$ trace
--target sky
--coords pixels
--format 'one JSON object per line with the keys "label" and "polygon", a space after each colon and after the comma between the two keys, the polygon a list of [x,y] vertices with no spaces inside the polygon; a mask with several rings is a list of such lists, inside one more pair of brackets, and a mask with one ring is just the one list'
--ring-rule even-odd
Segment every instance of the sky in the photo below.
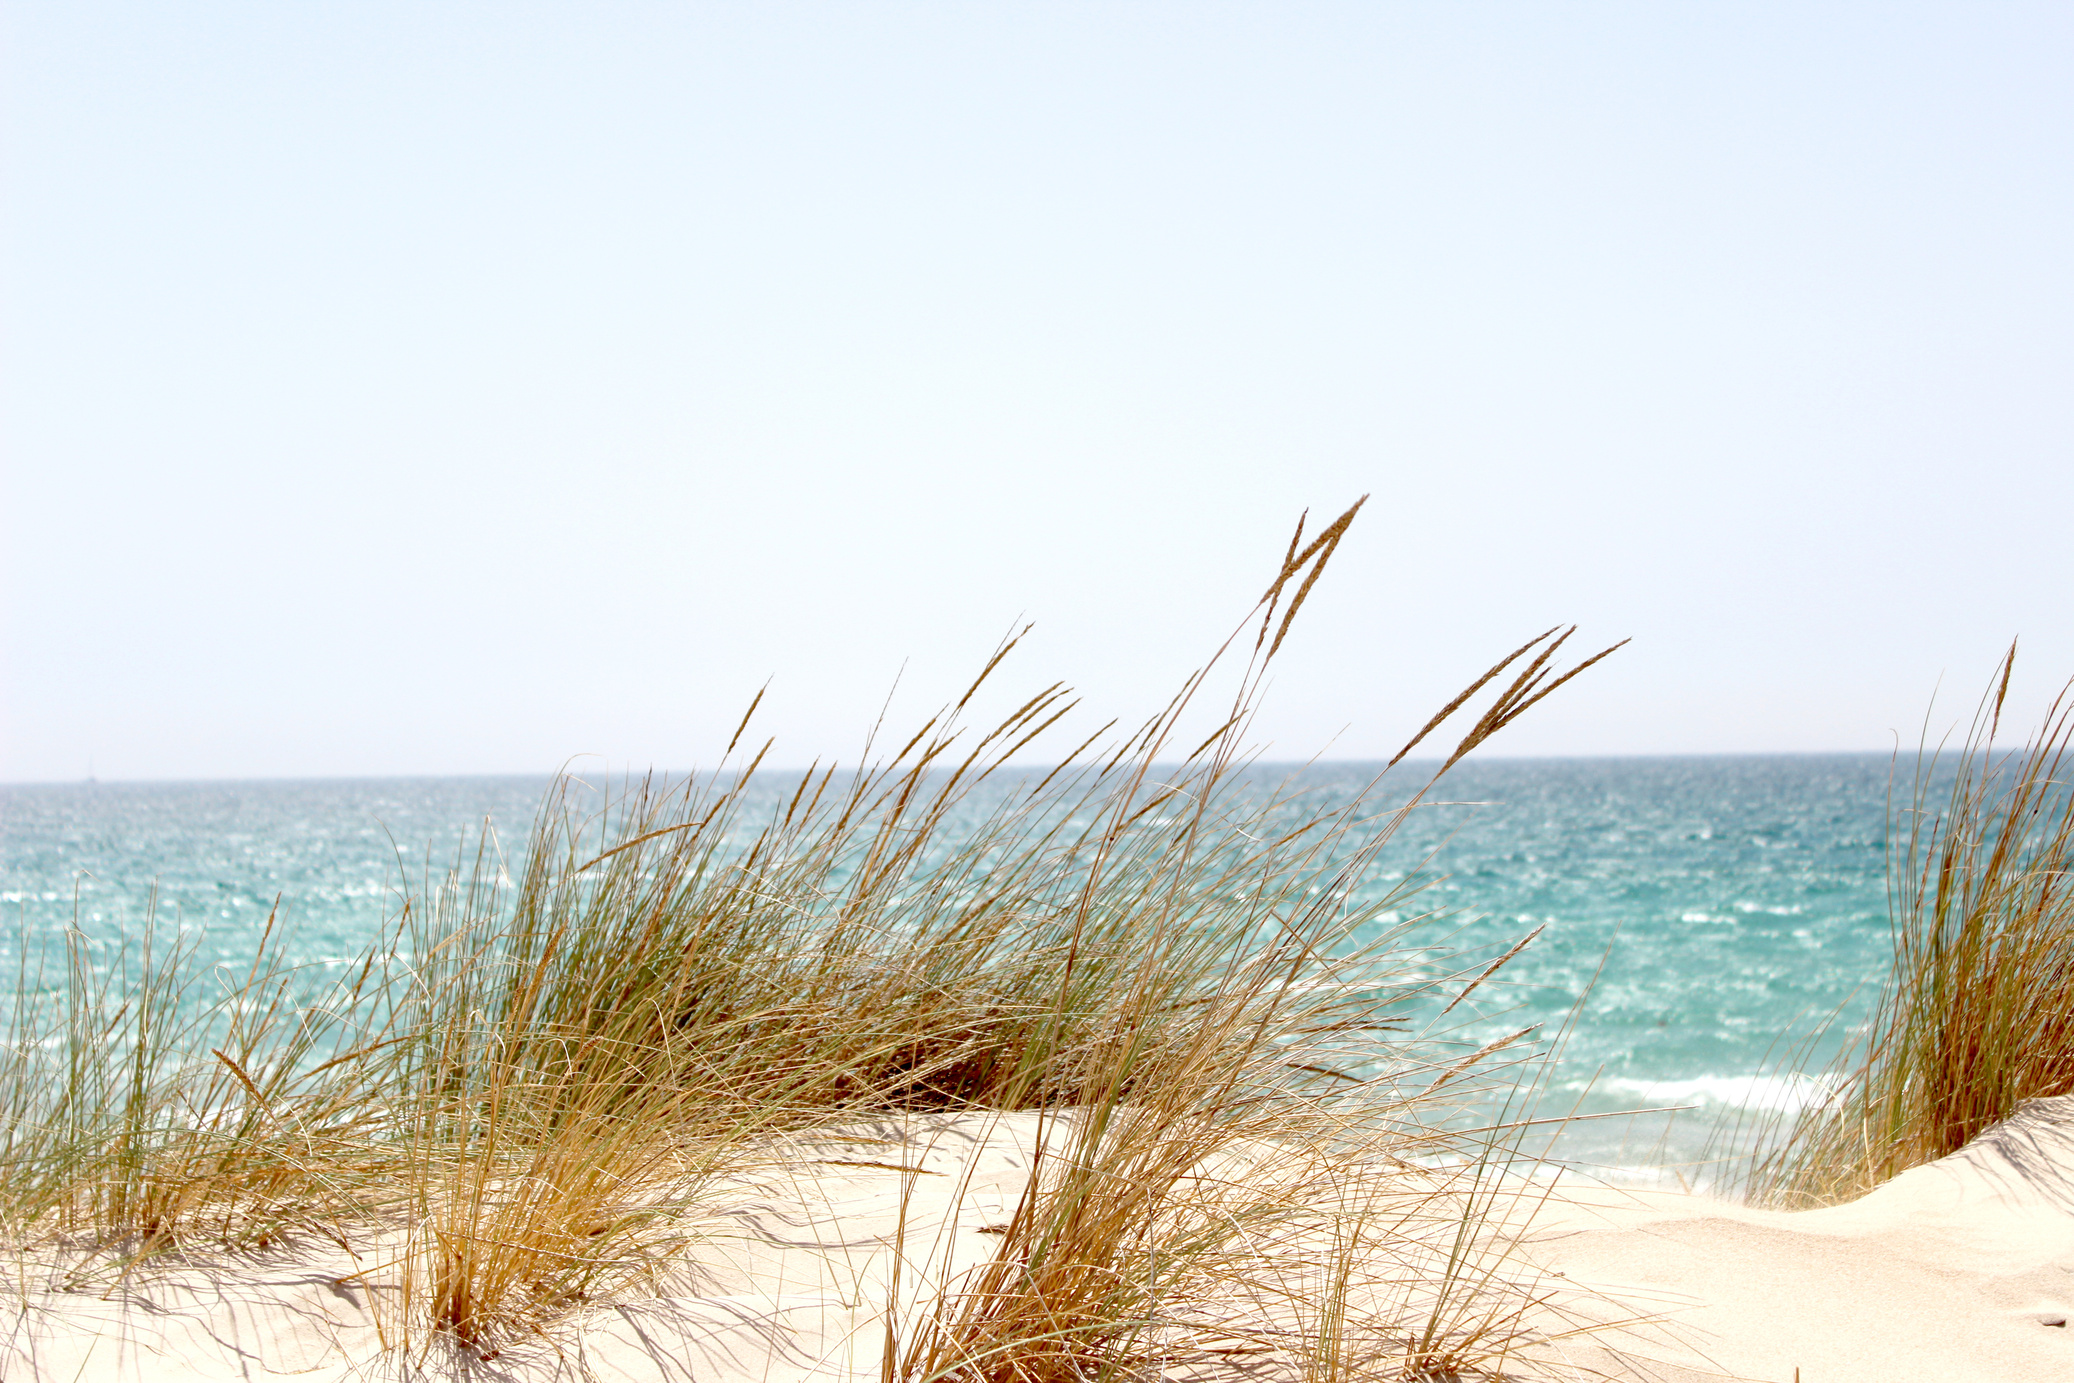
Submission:
{"label": "sky", "polygon": [[1492,658],[1552,624],[1579,624],[1578,645],[1633,642],[1509,728],[1491,753],[1577,755],[1884,750],[1964,714],[2015,635],[2024,715],[2074,671],[2067,536],[2074,472],[2074,10],[2063,4],[1147,2],[156,3],[14,0],[0,13],[0,782],[547,772],[579,755],[626,767],[711,765],[758,688],[774,766],[851,757],[892,694],[891,725],[955,695],[1009,628],[1036,626],[999,676],[1004,694],[1067,680],[1098,721],[1149,715],[1249,612],[1306,508],[1313,523],[1371,495],[1279,657],[1254,734],[1271,759],[1385,756]]}

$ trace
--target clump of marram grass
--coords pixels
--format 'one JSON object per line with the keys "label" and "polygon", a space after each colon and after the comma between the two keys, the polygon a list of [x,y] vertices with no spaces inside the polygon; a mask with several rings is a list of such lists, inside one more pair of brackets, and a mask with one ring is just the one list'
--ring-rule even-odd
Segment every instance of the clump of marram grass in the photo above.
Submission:
{"label": "clump of marram grass", "polygon": [[[1391,986],[1406,940],[1401,930],[1360,937],[1402,894],[1354,907],[1355,885],[1427,789],[1380,819],[1363,819],[1361,801],[1277,830],[1273,811],[1236,819],[1227,797],[1236,739],[1216,737],[1182,775],[1155,786],[1149,773],[1167,726],[1148,730],[1140,774],[1115,798],[1095,856],[1117,868],[1132,923],[1104,1018],[1116,1036],[1098,1046],[1060,1114],[1039,1129],[1031,1179],[990,1263],[951,1290],[902,1342],[888,1323],[887,1371],[918,1383],[1051,1383],[1124,1376],[1251,1352],[1277,1354],[1309,1375],[1449,1379],[1488,1371],[1527,1335],[1531,1295],[1503,1288],[1495,1271],[1504,1246],[1477,1204],[1495,1144],[1443,1130],[1438,1114],[1456,1095],[1443,1089],[1511,1045],[1491,1042],[1467,1056],[1402,1034],[1401,1008],[1462,977]],[[1535,656],[1444,761],[1441,773],[1594,657],[1556,679],[1544,671],[1566,636],[1544,636],[1502,660],[1415,736],[1393,765],[1483,686],[1531,651]],[[1180,803],[1157,834],[1133,835],[1151,800],[1178,786]],[[1443,1156],[1458,1162],[1451,1174],[1413,1163]],[[1109,882],[1097,872],[1078,884],[1084,898]]]}
{"label": "clump of marram grass", "polygon": [[1756,1196],[1783,1205],[1819,1205],[1854,1198],[1906,1169],[1946,1156],[2013,1113],[2023,1100],[2074,1092],[2074,781],[2074,705],[2064,689],[2023,747],[2005,750],[1997,741],[2016,651],[2012,644],[1956,756],[1919,749],[1910,795],[1898,814],[1890,810],[1889,888],[1894,954],[1890,978],[1862,1040],[1839,1061],[1833,1097],[1800,1118],[1776,1147],[1757,1158],[1752,1183]]}
{"label": "clump of marram grass", "polygon": [[205,965],[198,959],[198,936],[164,926],[151,905],[135,937],[98,940],[74,925],[51,947],[37,948],[25,935],[0,1072],[0,1238],[13,1247],[55,1237],[119,1265],[194,1242],[255,1248],[365,1211],[360,1192],[392,1176],[396,1158],[375,1139],[386,1120],[366,1076],[369,1052],[358,1023],[381,1006],[375,949],[342,979],[326,980],[284,964],[273,914],[248,966]]}
{"label": "clump of marram grass", "polygon": [[[1045,756],[1073,702],[1063,686],[1038,692],[986,733],[968,737],[957,720],[1015,643],[1010,639],[963,697],[879,765],[809,770],[774,807],[749,792],[765,752],[676,785],[641,782],[587,815],[564,779],[544,805],[514,877],[494,844],[406,905],[394,931],[325,1002],[295,1004],[290,974],[258,968],[232,1003],[228,1044],[198,1054],[154,997],[74,989],[67,1014],[113,1014],[102,1028],[39,1047],[43,1016],[20,1008],[8,1096],[17,1116],[0,1185],[16,1240],[65,1226],[172,1241],[171,1231],[380,1227],[403,1243],[382,1301],[390,1344],[414,1351],[447,1339],[486,1357],[576,1302],[620,1291],[669,1260],[705,1180],[789,1134],[892,1111],[1045,1110],[1038,1165],[993,1263],[911,1321],[888,1320],[887,1369],[909,1379],[1066,1381],[1211,1351],[1220,1335],[1263,1340],[1316,1376],[1458,1377],[1501,1358],[1520,1332],[1524,1297],[1502,1291],[1470,1173],[1420,1167],[1474,1144],[1441,1128],[1480,1070],[1517,1050],[1495,1043],[1468,1054],[1408,1025],[1422,997],[1487,973],[1407,980],[1413,923],[1382,924],[1418,884],[1366,894],[1370,866],[1413,801],[1377,816],[1364,797],[1328,810],[1248,780],[1242,746],[1262,678],[1355,510],[1304,546],[1299,532],[1269,590],[1229,708],[1194,749],[1176,739],[1206,696],[1214,658],[1157,717],[1116,741],[1099,731]],[[1415,735],[1396,762],[1507,670],[1518,668],[1445,760],[1449,767],[1597,657],[1557,676],[1553,660],[1569,634],[1551,631],[1500,661]],[[1268,1293],[1320,1253],[1345,1265],[1313,1341],[1296,1344],[1288,1310],[1231,1315],[1232,1292]],[[133,1054],[143,1077],[78,1079],[55,1101],[32,1083],[53,1052]],[[141,1217],[94,1186],[123,1172],[167,1208]],[[1437,1207],[1453,1207],[1438,1254],[1426,1234]],[[1042,775],[1009,769],[1019,753],[1059,764]]]}

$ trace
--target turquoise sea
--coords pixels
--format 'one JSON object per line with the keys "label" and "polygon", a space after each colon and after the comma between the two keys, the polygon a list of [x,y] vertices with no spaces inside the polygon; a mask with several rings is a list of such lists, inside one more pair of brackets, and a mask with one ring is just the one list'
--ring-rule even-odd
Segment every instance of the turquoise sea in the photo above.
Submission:
{"label": "turquoise sea", "polygon": [[[1461,948],[1500,947],[1541,925],[1541,937],[1506,970],[1508,1011],[1487,1017],[1490,1032],[1576,1019],[1552,1079],[1553,1097],[1592,1110],[1691,1105],[1675,1119],[1597,1120],[1565,1135],[1564,1155],[1629,1169],[1692,1164],[1722,1121],[1791,1107],[1807,1087],[1777,1072],[1797,1037],[1837,1014],[1841,1033],[1875,995],[1886,965],[1885,829],[1890,761],[1885,754],[1469,761],[1451,773],[1438,797],[1448,804],[1419,810],[1391,842],[1375,887],[1422,866],[1436,879],[1419,903],[1448,913],[1437,933]],[[76,917],[88,933],[110,937],[140,924],[155,889],[160,916],[199,931],[204,953],[232,962],[250,954],[277,896],[295,957],[340,963],[364,948],[396,906],[402,885],[442,871],[489,821],[515,851],[548,779],[488,778],[0,786],[0,961],[19,953],[20,938],[56,934]],[[1305,769],[1300,781],[1326,800],[1360,791],[1375,767],[1349,763]]]}

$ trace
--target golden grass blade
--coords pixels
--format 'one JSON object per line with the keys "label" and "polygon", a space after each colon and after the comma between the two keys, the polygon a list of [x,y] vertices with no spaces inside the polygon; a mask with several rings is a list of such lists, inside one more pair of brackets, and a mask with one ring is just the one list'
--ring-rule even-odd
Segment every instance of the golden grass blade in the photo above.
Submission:
{"label": "golden grass blade", "polygon": [[1319,578],[1354,518],[1370,496],[1364,495],[1335,520],[1290,563],[1285,563],[1283,570],[1263,599],[1271,601],[1277,598],[1287,581],[1315,554],[1316,559],[1282,618],[1265,657],[1272,659],[1284,640],[1308,594]]}
{"label": "golden grass blade", "polygon": [[1450,718],[1486,685],[1522,656],[1560,628],[1556,626],[1530,640],[1493,665],[1436,713],[1390,760],[1387,767],[1393,767],[1411,753],[1431,732]]}

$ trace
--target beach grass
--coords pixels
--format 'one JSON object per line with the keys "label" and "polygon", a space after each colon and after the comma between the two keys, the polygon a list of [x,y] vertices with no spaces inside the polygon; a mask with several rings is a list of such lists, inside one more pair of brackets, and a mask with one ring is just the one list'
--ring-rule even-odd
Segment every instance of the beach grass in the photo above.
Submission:
{"label": "beach grass", "polygon": [[2000,739],[2016,651],[2012,644],[1958,747],[1921,746],[1906,793],[1889,811],[1889,896],[1894,953],[1890,977],[1862,1038],[1840,1060],[1830,1080],[1835,1092],[1756,1159],[1751,1189],[1760,1200],[1796,1208],[1853,1199],[1903,1171],[1954,1153],[2030,1099],[2074,1092],[2074,781],[2074,687],[2063,690],[2019,745]]}
{"label": "beach grass", "polygon": [[[1015,647],[1007,640],[967,692],[888,753],[811,770],[762,795],[753,703],[715,771],[673,783],[651,777],[597,796],[562,778],[514,862],[491,836],[454,869],[414,890],[387,936],[337,979],[288,967],[273,930],[241,979],[146,931],[100,956],[77,930],[66,941],[61,984],[24,972],[3,1072],[10,1125],[0,1152],[0,1216],[14,1244],[63,1243],[82,1272],[122,1273],[195,1243],[261,1246],[296,1233],[385,1246],[363,1275],[386,1283],[384,1338],[404,1352],[456,1347],[487,1358],[571,1308],[658,1280],[697,1231],[696,1207],[715,1176],[778,1156],[791,1139],[885,1115],[1037,1112],[1036,1165],[992,1259],[915,1309],[886,1303],[886,1378],[1064,1382],[1234,1351],[1276,1351],[1316,1378],[1494,1375],[1527,1329],[1488,1187],[1514,1144],[1469,1116],[1533,1062],[1532,1034],[1465,1043],[1456,1007],[1494,971],[1490,955],[1439,963],[1411,881],[1371,889],[1378,854],[1439,778],[1386,809],[1371,794],[1323,805],[1249,771],[1246,740],[1265,672],[1360,505],[1307,541],[1301,524],[1258,609],[1164,709],[1135,728],[1072,731],[1070,691],[1050,685],[978,730],[960,721]],[[1603,653],[1558,670],[1568,631],[1552,630],[1502,658],[1414,736],[1392,765],[1456,718],[1442,773]]]}

